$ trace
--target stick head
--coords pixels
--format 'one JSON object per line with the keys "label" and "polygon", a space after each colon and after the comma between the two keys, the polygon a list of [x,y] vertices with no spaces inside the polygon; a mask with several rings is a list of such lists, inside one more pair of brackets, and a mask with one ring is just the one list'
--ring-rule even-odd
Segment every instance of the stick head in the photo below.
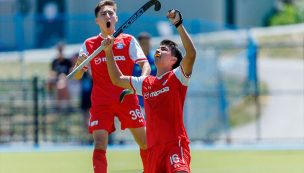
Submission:
{"label": "stick head", "polygon": [[161,4],[158,0],[154,0],[155,7],[154,8],[155,11],[159,11],[161,8]]}
{"label": "stick head", "polygon": [[120,98],[120,103],[122,103],[124,99],[125,96],[130,94],[134,94],[133,90],[125,89],[121,92],[120,96],[119,100]]}

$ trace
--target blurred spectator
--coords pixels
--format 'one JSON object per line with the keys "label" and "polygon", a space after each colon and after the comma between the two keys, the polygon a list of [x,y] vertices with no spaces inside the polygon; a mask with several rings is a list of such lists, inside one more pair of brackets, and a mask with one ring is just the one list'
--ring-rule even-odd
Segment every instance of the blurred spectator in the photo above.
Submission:
{"label": "blurred spectator", "polygon": [[[145,32],[141,32],[137,37],[137,39],[141,47],[149,62],[151,67],[151,75],[155,76],[156,74],[156,68],[154,62],[154,55],[155,51],[152,51],[151,48],[151,35],[149,33]],[[141,75],[141,71],[140,67],[136,64],[136,65],[133,72],[134,75],[139,76]]]}
{"label": "blurred spectator", "polygon": [[[83,119],[83,126],[85,130],[86,131],[87,131],[89,122],[89,119],[90,115],[89,110],[91,106],[91,99],[92,83],[92,79],[90,74],[88,73],[84,73],[82,78],[80,82],[81,82],[81,87],[80,92],[81,98],[80,107],[82,111]],[[92,139],[91,136],[85,135],[87,145],[92,143]]]}
{"label": "blurred spectator", "polygon": [[82,110],[86,116],[85,121],[84,121],[86,125],[86,129],[89,127],[87,127],[89,115],[89,109],[91,106],[91,99],[90,99],[92,87],[92,79],[89,73],[84,73],[84,74],[80,82],[81,82],[81,92],[80,90],[81,98],[81,102],[80,106]]}
{"label": "blurred spectator", "polygon": [[[83,122],[82,126],[86,133],[87,132],[89,120],[90,115],[89,110],[91,106],[91,99],[92,83],[91,72],[89,68],[87,72],[88,73],[84,73],[80,81],[75,80],[76,82],[80,82],[80,92],[79,90],[80,96],[80,106],[82,114]],[[90,144],[92,143],[92,139],[91,136],[85,135],[82,137],[84,140],[85,144]],[[78,57],[78,52],[72,56],[71,60],[73,65],[72,66],[74,67],[77,61]]]}
{"label": "blurred spectator", "polygon": [[65,26],[66,26],[65,22],[64,17],[63,17],[66,11],[66,5],[65,1],[59,0],[36,0],[35,6],[36,12],[38,16],[38,20],[35,20],[36,24],[35,23],[36,29],[36,36],[37,40],[36,45],[38,47],[46,47],[55,43],[59,40],[64,39],[65,37]]}
{"label": "blurred spectator", "polygon": [[[149,74],[155,76],[157,71],[154,62],[154,54],[155,52],[151,50],[151,36],[149,33],[145,32],[141,32],[137,37],[137,39],[143,51],[147,58],[151,68],[151,73]],[[133,72],[133,76],[141,76],[141,68],[138,66],[140,65],[135,64]],[[138,96],[139,102],[139,103],[142,109],[144,106],[144,102],[142,96]]]}
{"label": "blurred spectator", "polygon": [[64,110],[63,109],[67,110],[67,108],[70,108],[70,95],[68,89],[67,81],[66,76],[70,71],[72,68],[72,64],[71,60],[64,57],[63,52],[64,48],[64,44],[61,42],[59,42],[56,47],[58,52],[55,59],[51,62],[51,69],[48,80],[48,89],[51,95],[55,96],[56,102],[56,108],[60,111]]}

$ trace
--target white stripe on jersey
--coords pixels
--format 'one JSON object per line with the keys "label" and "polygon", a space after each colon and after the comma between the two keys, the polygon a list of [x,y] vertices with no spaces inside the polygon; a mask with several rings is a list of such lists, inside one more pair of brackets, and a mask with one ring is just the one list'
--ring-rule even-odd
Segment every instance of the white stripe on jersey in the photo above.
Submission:
{"label": "white stripe on jersey", "polygon": [[142,97],[142,86],[144,79],[148,76],[143,76],[137,77],[133,76],[130,78],[132,86],[135,91],[135,92],[137,95],[141,95]]}
{"label": "white stripe on jersey", "polygon": [[88,53],[85,43],[83,43],[79,51],[79,56],[82,56],[84,54],[88,56],[89,55],[89,51]]}
{"label": "white stripe on jersey", "polygon": [[181,145],[181,140],[179,139],[180,155],[181,154],[182,159],[183,163],[185,163],[183,151],[183,147]]}
{"label": "white stripe on jersey", "polygon": [[[129,54],[130,58],[134,61],[133,62],[139,63],[137,62],[147,61],[147,59],[142,49],[136,39],[132,36],[132,37],[129,48]],[[139,60],[141,61],[138,61]]]}
{"label": "white stripe on jersey", "polygon": [[[144,79],[148,76],[144,76],[136,77],[133,76],[129,79],[131,80],[131,84],[133,88],[136,91],[134,91],[137,95],[141,95],[142,97],[142,86]],[[183,84],[181,85],[188,86],[190,78],[190,76],[188,77],[184,74],[181,66],[177,67],[177,68],[173,70],[173,72],[176,76],[178,80]],[[160,78],[157,79],[161,79],[162,76],[163,78],[163,74]]]}
{"label": "white stripe on jersey", "polygon": [[183,66],[178,66],[180,67],[175,68],[173,71],[176,76],[181,83],[185,86],[188,86],[189,82],[190,76],[186,76],[186,74],[184,74],[182,67]]}

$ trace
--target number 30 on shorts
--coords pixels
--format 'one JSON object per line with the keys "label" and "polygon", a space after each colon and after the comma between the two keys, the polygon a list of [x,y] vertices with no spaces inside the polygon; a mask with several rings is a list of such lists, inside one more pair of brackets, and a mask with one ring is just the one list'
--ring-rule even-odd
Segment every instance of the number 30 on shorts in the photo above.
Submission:
{"label": "number 30 on shorts", "polygon": [[143,115],[139,109],[134,109],[136,110],[132,110],[128,113],[131,115],[132,120],[135,120],[143,118]]}

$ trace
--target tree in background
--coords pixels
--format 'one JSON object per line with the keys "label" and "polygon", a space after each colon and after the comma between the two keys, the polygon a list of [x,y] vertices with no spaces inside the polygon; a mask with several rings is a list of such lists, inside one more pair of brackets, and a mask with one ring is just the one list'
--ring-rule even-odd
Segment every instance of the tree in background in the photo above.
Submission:
{"label": "tree in background", "polygon": [[293,0],[281,0],[283,1],[279,1],[276,8],[276,12],[269,18],[268,23],[269,26],[282,25],[294,24],[302,22],[301,21],[301,19],[299,9],[295,4]]}
{"label": "tree in background", "polygon": [[304,1],[302,0],[297,0],[295,3],[296,7],[298,7],[298,11],[301,23],[302,22],[304,22]]}

